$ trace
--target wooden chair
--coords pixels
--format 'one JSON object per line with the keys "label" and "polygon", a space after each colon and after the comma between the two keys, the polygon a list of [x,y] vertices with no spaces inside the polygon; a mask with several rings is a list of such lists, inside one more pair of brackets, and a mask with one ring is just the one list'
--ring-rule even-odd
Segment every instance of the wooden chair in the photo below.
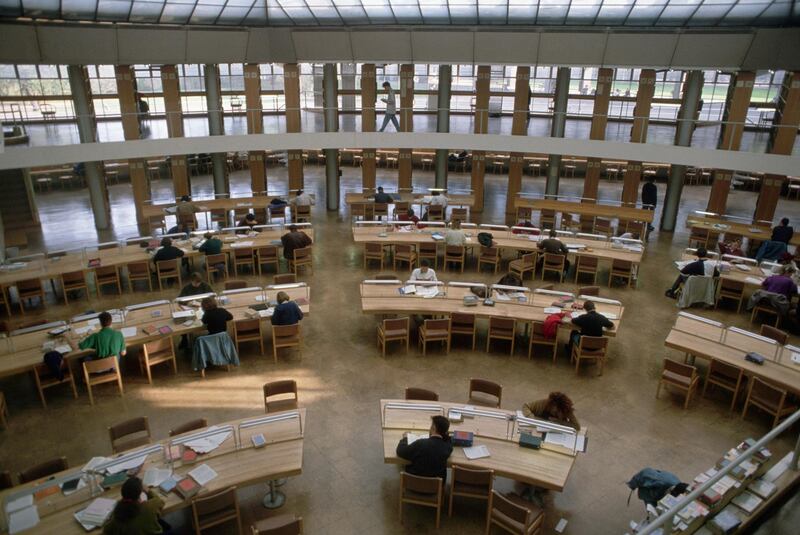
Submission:
{"label": "wooden chair", "polygon": [[633,280],[633,262],[625,260],[614,259],[613,258],[608,280],[608,287],[611,287],[614,279],[617,278],[625,279],[627,288],[628,287],[632,286]]}
{"label": "wooden chair", "polygon": [[303,518],[290,513],[275,516],[260,520],[251,526],[251,535],[303,535]]}
{"label": "wooden chair", "polygon": [[596,284],[598,268],[598,258],[593,256],[581,255],[577,255],[575,267],[575,283],[577,283],[580,275],[584,274],[592,276],[592,285]]}
{"label": "wooden chair", "polygon": [[494,474],[494,470],[481,470],[453,464],[449,499],[448,516],[452,516],[453,506],[453,498],[457,496],[465,497],[473,499],[484,500],[489,504],[493,488]]}
{"label": "wooden chair", "polygon": [[434,268],[434,269],[438,268],[438,246],[437,242],[422,242],[418,244],[418,248],[417,257],[419,261],[426,259],[430,261]]}
{"label": "wooden chair", "polygon": [[493,272],[496,274],[498,268],[501,261],[500,254],[500,249],[497,247],[487,247],[481,246],[481,248],[478,260],[478,268],[479,272],[482,264],[488,264],[493,266]]}
{"label": "wooden chair", "polygon": [[293,252],[293,259],[289,261],[289,270],[293,272],[297,277],[298,273],[298,268],[303,267],[308,267],[313,273],[313,263],[312,246],[296,249]]}
{"label": "wooden chair", "polygon": [[277,365],[277,352],[279,348],[295,347],[300,351],[301,336],[299,323],[292,325],[272,325],[273,351],[274,361]]}
{"label": "wooden chair", "polygon": [[396,201],[394,204],[394,211],[393,209],[394,217],[396,218],[401,215],[407,214],[410,207],[410,203],[406,201]]}
{"label": "wooden chair", "polygon": [[489,502],[489,512],[487,516],[486,535],[489,535],[492,526],[495,525],[514,535],[539,535],[543,533],[544,511],[531,502],[513,494],[505,496],[493,489]]}
{"label": "wooden chair", "polygon": [[537,256],[536,252],[524,254],[520,259],[513,260],[508,264],[509,272],[514,273],[519,275],[523,281],[526,273],[531,272],[535,276]]}
{"label": "wooden chair", "polygon": [[224,281],[229,277],[228,266],[228,256],[224,252],[219,254],[205,256],[205,265],[209,284],[214,282],[214,276],[217,274],[222,274]]}
{"label": "wooden chair", "polygon": [[208,426],[208,421],[204,418],[200,418],[191,420],[174,428],[169,431],[169,436],[172,437],[193,431],[197,430],[202,429]]}
{"label": "wooden chair", "polygon": [[542,272],[542,280],[544,280],[545,275],[548,271],[557,273],[559,277],[559,282],[563,282],[565,266],[566,264],[566,256],[561,254],[544,253],[543,257]]}
{"label": "wooden chair", "polygon": [[443,482],[441,477],[423,477],[410,474],[404,471],[400,472],[400,493],[399,510],[401,525],[403,522],[403,504],[407,503],[417,505],[434,508],[436,511],[436,527],[438,530],[440,523],[441,510],[443,503]]}
{"label": "wooden chair", "polygon": [[445,217],[444,212],[444,207],[441,205],[437,205],[433,204],[428,207],[428,213],[427,211],[429,221],[444,221]]}
{"label": "wooden chair", "polygon": [[147,223],[150,235],[156,235],[156,230],[161,230],[163,235],[166,231],[166,224],[163,216],[149,216]]}
{"label": "wooden chair", "polygon": [[405,400],[433,401],[438,401],[439,397],[436,392],[421,388],[413,387],[407,387],[405,390]]}
{"label": "wooden chair", "polygon": [[234,322],[234,341],[239,352],[241,353],[240,344],[244,342],[254,341],[258,342],[261,351],[260,355],[264,355],[264,344],[261,319],[257,318],[251,319],[242,319]]}
{"label": "wooden chair", "polygon": [[468,402],[466,403],[499,408],[502,400],[502,385],[483,379],[478,379],[472,378],[469,383]]}
{"label": "wooden chair", "polygon": [[409,267],[409,271],[413,269],[417,262],[417,254],[414,246],[406,244],[396,244],[393,260],[393,270],[397,271],[397,263],[408,263]]}
{"label": "wooden chair", "polygon": [[511,342],[510,354],[513,355],[514,349],[516,320],[511,318],[496,317],[494,316],[489,318],[489,327],[487,335],[486,351],[488,354],[490,347],[490,343],[492,339],[507,340]]}
{"label": "wooden chair", "polygon": [[553,363],[555,363],[557,355],[558,337],[548,338],[544,336],[544,322],[535,320],[531,322],[531,334],[529,342],[529,351],[528,355],[530,360],[532,357],[533,345],[542,345],[551,347]]}
{"label": "wooden chair", "polygon": [[532,207],[526,206],[519,206],[516,210],[516,218],[515,216],[516,221],[532,221],[532,215],[533,211]]}
{"label": "wooden chair", "polygon": [[702,247],[707,248],[709,243],[715,243],[716,239],[712,240],[709,232],[707,229],[699,227],[692,227],[690,232],[689,243],[689,247]]}
{"label": "wooden chair", "polygon": [[418,342],[423,351],[423,356],[426,356],[427,343],[436,341],[443,342],[446,347],[446,354],[449,354],[451,338],[450,329],[450,319],[426,319],[418,331]]}
{"label": "wooden chair", "polygon": [[746,415],[748,408],[752,405],[757,407],[768,413],[774,417],[771,427],[775,427],[781,419],[795,412],[799,408],[787,402],[788,392],[770,384],[757,377],[753,377],[749,387],[741,417],[743,420]]}
{"label": "wooden chair", "polygon": [[743,369],[737,366],[716,359],[712,359],[709,364],[701,396],[706,397],[706,391],[710,385],[718,386],[733,393],[730,410],[733,410],[741,387],[746,380]]}
{"label": "wooden chair", "polygon": [[719,278],[719,288],[717,298],[715,304],[715,310],[719,305],[720,301],[724,299],[730,299],[736,301],[737,306],[736,310],[739,314],[744,298],[745,285],[743,281],[738,281],[725,278]]}
{"label": "wooden chair", "polygon": [[37,389],[43,408],[47,409],[47,405],[44,393],[45,389],[69,383],[71,387],[75,400],[78,396],[76,386],[68,361],[64,359],[61,365],[62,378],[60,380],[57,375],[53,374],[45,364],[39,363],[34,366],[34,377]]}
{"label": "wooden chair", "polygon": [[263,393],[266,413],[271,413],[289,410],[297,409],[299,403],[297,384],[295,380],[280,380],[267,383],[263,385]]}
{"label": "wooden chair", "polygon": [[387,221],[389,216],[388,203],[374,203],[372,207],[372,216],[373,220],[376,216],[379,220],[386,216]]}
{"label": "wooden chair", "polygon": [[366,242],[364,245],[364,269],[367,269],[368,262],[371,260],[375,260],[379,261],[381,271],[384,265],[385,255],[383,244],[374,242]]}
{"label": "wooden chair", "polygon": [[243,280],[228,280],[230,281],[225,281],[224,286],[224,290],[230,290],[243,289],[248,287],[247,281]]}
{"label": "wooden chair", "polygon": [[88,282],[87,282],[85,273],[83,270],[79,270],[62,274],[60,278],[64,297],[65,304],[68,305],[69,292],[76,291],[84,291],[88,301],[89,295]]}
{"label": "wooden chair", "polygon": [[151,437],[148,418],[145,415],[127,420],[109,427],[108,429],[110,441],[113,453],[118,453],[133,449],[150,443]]}
{"label": "wooden chair", "polygon": [[311,206],[307,205],[301,205],[299,206],[291,205],[291,210],[292,218],[294,222],[307,222],[311,220]]}
{"label": "wooden chair", "polygon": [[259,247],[256,251],[256,261],[258,265],[258,272],[260,277],[262,274],[262,267],[266,265],[267,266],[274,264],[276,274],[279,270],[280,260],[278,254],[278,246],[273,245]]}
{"label": "wooden chair", "polygon": [[445,245],[444,264],[445,270],[447,270],[448,266],[453,263],[458,263],[460,266],[460,271],[463,273],[466,260],[466,250],[465,246],[453,245]]}
{"label": "wooden chair", "polygon": [[273,284],[277,285],[282,284],[292,284],[297,282],[297,276],[293,273],[289,273],[285,274],[276,274],[273,278]]}
{"label": "wooden chair", "polygon": [[583,295],[587,296],[600,297],[600,287],[596,286],[587,286],[585,287],[580,287],[578,290],[577,295]]}
{"label": "wooden chair", "polygon": [[777,309],[770,305],[768,301],[762,299],[759,303],[756,304],[752,310],[750,321],[752,323],[754,323],[757,316],[761,313],[774,316],[775,320],[774,327],[777,328],[780,323],[780,314]]}
{"label": "wooden chair", "polygon": [[23,315],[25,312],[25,301],[37,298],[39,299],[41,305],[44,305],[45,292],[41,280],[37,278],[21,280],[15,283],[18,293],[20,308]]}
{"label": "wooden chair", "polygon": [[540,215],[540,221],[539,228],[544,229],[550,230],[555,228],[556,220],[556,213],[554,210],[550,210],[542,209]]}
{"label": "wooden chair", "polygon": [[371,213],[371,210],[368,211],[368,203],[355,203],[350,206],[350,214],[352,219],[357,220],[366,220],[368,216],[368,213]]}
{"label": "wooden chair", "polygon": [[101,266],[94,269],[94,275],[96,286],[96,290],[99,297],[102,286],[114,285],[116,286],[118,294],[122,295],[122,289],[121,278],[117,266]]}
{"label": "wooden chair", "polygon": [[92,391],[93,387],[103,383],[116,382],[119,389],[120,395],[124,395],[123,385],[118,363],[116,357],[112,356],[96,360],[83,361],[84,380],[87,387],[91,406],[95,404]]}
{"label": "wooden chair", "polygon": [[668,385],[679,389],[685,391],[685,397],[683,407],[685,410],[688,406],[689,402],[699,383],[699,378],[696,367],[665,358],[661,375],[657,388],[656,395],[657,399],[662,385]]}
{"label": "wooden chair", "polygon": [[239,505],[235,485],[224,489],[194,497],[192,501],[192,515],[196,535],[200,535],[206,529],[233,522],[237,523],[235,533],[241,535],[242,529]]}
{"label": "wooden chair", "polygon": [[594,361],[598,363],[598,375],[602,375],[607,355],[608,338],[603,336],[598,337],[586,336],[581,336],[579,344],[572,345],[571,362],[575,363],[576,374],[578,373],[581,361],[584,360]]}
{"label": "wooden chair", "polygon": [[152,292],[152,278],[149,263],[146,261],[142,261],[138,262],[133,262],[126,265],[128,273],[128,281],[131,292],[134,292],[134,282],[139,281],[146,281],[148,286],[148,291]]}
{"label": "wooden chair", "polygon": [[472,350],[474,351],[477,339],[476,326],[476,316],[473,314],[453,312],[450,318],[451,323],[450,327],[451,339],[453,335],[465,335],[470,337],[472,342]]}
{"label": "wooden chair", "polygon": [[406,354],[408,350],[410,338],[409,317],[403,318],[385,319],[378,325],[377,336],[378,345],[381,349],[383,358],[386,354],[386,346],[387,342],[397,341],[401,341],[405,340],[406,344]]}
{"label": "wooden chair", "polygon": [[18,473],[18,480],[20,485],[43,478],[67,470],[69,467],[66,457],[58,457],[41,463],[27,469]]}
{"label": "wooden chair", "polygon": [[139,364],[141,372],[146,372],[148,383],[152,385],[152,379],[151,368],[158,364],[171,362],[174,374],[177,374],[177,364],[172,337],[163,337],[151,342],[143,344],[143,350],[140,354]]}
{"label": "wooden chair", "polygon": [[159,290],[163,291],[163,281],[173,279],[177,279],[179,287],[182,283],[180,259],[173,259],[171,260],[165,260],[157,262],[156,265],[157,277],[159,286]]}
{"label": "wooden chair", "polygon": [[233,249],[233,265],[235,274],[239,276],[239,268],[242,266],[249,266],[254,273],[255,271],[254,247],[238,247]]}
{"label": "wooden chair", "polygon": [[607,236],[612,236],[613,232],[611,224],[612,224],[611,220],[603,218],[597,217],[594,219],[593,232],[596,234],[601,234]]}
{"label": "wooden chair", "polygon": [[450,221],[454,221],[469,222],[468,208],[455,207],[451,209],[450,217]]}
{"label": "wooden chair", "polygon": [[786,345],[788,342],[788,333],[775,327],[769,326],[771,325],[762,324],[760,330],[760,335],[771,339],[782,345]]}

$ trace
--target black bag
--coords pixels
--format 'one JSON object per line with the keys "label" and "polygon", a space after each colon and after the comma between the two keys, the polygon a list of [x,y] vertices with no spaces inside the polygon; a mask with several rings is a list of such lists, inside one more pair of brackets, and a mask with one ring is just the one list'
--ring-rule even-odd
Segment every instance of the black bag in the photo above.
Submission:
{"label": "black bag", "polygon": [[491,247],[493,243],[493,235],[489,233],[485,232],[480,232],[477,236],[478,241],[482,246],[487,247]]}

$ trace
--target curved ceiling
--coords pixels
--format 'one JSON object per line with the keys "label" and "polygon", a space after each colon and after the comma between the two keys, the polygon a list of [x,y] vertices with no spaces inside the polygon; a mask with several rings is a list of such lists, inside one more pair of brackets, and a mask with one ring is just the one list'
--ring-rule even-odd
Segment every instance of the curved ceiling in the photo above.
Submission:
{"label": "curved ceiling", "polygon": [[800,0],[0,0],[0,18],[27,18],[70,21],[119,22],[154,24],[246,26],[354,26],[375,24],[384,25],[470,25],[648,27],[733,27],[738,26],[767,27],[800,25]]}

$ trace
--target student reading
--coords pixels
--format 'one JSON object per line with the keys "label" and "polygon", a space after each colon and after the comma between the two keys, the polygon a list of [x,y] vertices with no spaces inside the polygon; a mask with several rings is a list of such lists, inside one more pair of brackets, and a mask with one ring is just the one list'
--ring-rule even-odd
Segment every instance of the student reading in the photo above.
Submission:
{"label": "student reading", "polygon": [[277,299],[278,305],[276,306],[271,319],[271,323],[274,325],[293,325],[299,323],[303,318],[303,314],[299,306],[284,292],[280,291],[277,295]]}
{"label": "student reading", "polygon": [[397,446],[396,452],[399,457],[410,462],[405,468],[406,472],[414,475],[426,477],[441,477],[444,482],[446,478],[447,468],[447,461],[453,450],[449,435],[449,420],[441,415],[433,416],[429,433],[429,438],[418,439],[409,445],[406,433]]}
{"label": "student reading", "polygon": [[83,350],[92,349],[95,351],[95,355],[91,357],[93,361],[112,356],[121,357],[126,355],[126,348],[123,334],[112,328],[112,317],[110,313],[106,312],[101,312],[98,317],[101,328],[98,332],[88,336],[79,343],[79,348]]}
{"label": "student reading", "polygon": [[169,526],[158,517],[165,504],[164,500],[158,496],[151,490],[144,491],[142,481],[137,477],[131,477],[124,482],[121,488],[121,499],[117,503],[103,528],[103,535],[156,535],[171,532]]}

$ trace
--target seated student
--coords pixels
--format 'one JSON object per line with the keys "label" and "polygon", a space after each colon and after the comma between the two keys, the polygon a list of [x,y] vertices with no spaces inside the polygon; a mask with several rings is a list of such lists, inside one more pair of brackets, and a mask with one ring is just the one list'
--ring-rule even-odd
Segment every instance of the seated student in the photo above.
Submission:
{"label": "seated student", "polygon": [[790,222],[788,218],[782,218],[779,225],[773,228],[771,237],[771,241],[783,242],[788,245],[791,240],[793,236],[793,227],[789,226],[789,222]]}
{"label": "seated student", "polygon": [[533,401],[529,403],[524,404],[522,410],[524,415],[528,417],[533,417],[554,422],[572,427],[576,430],[580,430],[580,425],[574,413],[574,406],[572,401],[566,394],[559,392],[551,392],[547,398]]}
{"label": "seated student", "polygon": [[126,356],[126,348],[123,334],[111,327],[112,321],[112,317],[110,313],[104,311],[98,315],[101,330],[88,336],[78,343],[81,350],[94,349],[95,355],[87,358],[90,360],[97,360],[112,356],[121,357]]}
{"label": "seated student", "polygon": [[283,254],[285,259],[289,260],[293,260],[294,258],[293,254],[295,249],[298,249],[306,247],[312,244],[311,238],[303,232],[298,230],[298,227],[294,225],[289,225],[289,232],[281,237],[281,241],[283,248]]}
{"label": "seated student", "polygon": [[211,255],[220,254],[223,246],[223,242],[212,233],[207,231],[204,235],[204,241],[197,250],[207,255]]}
{"label": "seated student", "polygon": [[150,489],[145,490],[142,481],[136,476],[126,479],[121,488],[121,500],[117,502],[111,514],[103,527],[103,535],[154,535],[161,534],[171,530],[169,526],[158,517],[166,502]]}
{"label": "seated student", "polygon": [[416,440],[409,446],[406,434],[400,441],[396,449],[398,457],[411,462],[405,467],[405,471],[411,474],[424,477],[439,477],[446,481],[447,467],[447,461],[453,450],[449,435],[449,420],[442,415],[433,416],[429,433],[429,438]]}
{"label": "seated student", "polygon": [[394,199],[389,194],[385,193],[383,187],[378,187],[376,192],[374,196],[374,203],[381,203],[390,204],[394,202]]}
{"label": "seated student", "polygon": [[[569,270],[570,264],[569,260],[567,258],[569,251],[565,244],[558,239],[557,238],[557,232],[551,228],[548,235],[548,238],[540,241],[538,244],[538,249],[546,253],[563,255],[565,258],[564,269],[565,273]],[[539,266],[544,262],[544,256],[542,255],[539,260]]]}
{"label": "seated student", "polygon": [[416,215],[413,208],[409,208],[406,214],[398,214],[398,221],[412,221],[415,225],[419,222],[419,218]]}
{"label": "seated student", "polygon": [[776,294],[782,295],[791,300],[794,295],[797,295],[798,287],[792,277],[795,269],[789,264],[781,266],[779,272],[766,278],[762,283],[761,287],[763,291]]}
{"label": "seated student", "polygon": [[187,237],[190,233],[190,230],[184,224],[179,222],[178,224],[168,229],[167,233],[170,234],[177,234],[181,233],[187,235]]}
{"label": "seated student", "polygon": [[[238,222],[237,227],[249,227],[250,231],[256,225],[258,224],[255,215],[251,213],[247,213],[243,219]],[[236,231],[239,233],[248,232],[245,230],[240,231]]]}
{"label": "seated student", "polygon": [[161,247],[156,252],[153,258],[153,262],[155,263],[166,260],[171,260],[181,258],[184,256],[183,250],[173,246],[171,238],[165,236],[161,241]]}
{"label": "seated student", "polygon": [[466,242],[466,234],[461,228],[461,224],[460,220],[456,220],[451,223],[451,227],[445,232],[444,238],[445,245],[452,246],[464,246]]}
{"label": "seated student", "polygon": [[523,286],[522,280],[518,274],[509,272],[501,277],[496,284],[500,285],[509,286],[515,286],[519,287]]}
{"label": "seated student", "polygon": [[438,281],[435,271],[429,267],[431,263],[426,259],[422,259],[420,262],[420,267],[413,270],[409,280],[416,281]]}
{"label": "seated student", "polygon": [[215,334],[226,331],[227,322],[232,320],[233,316],[225,309],[218,306],[215,297],[207,297],[202,300],[201,305],[204,314],[202,318],[202,322],[206,327],[209,334]]}
{"label": "seated student", "polygon": [[[440,193],[439,191],[432,191],[431,194],[429,204],[430,206],[437,205],[442,206],[442,213],[446,215],[446,211],[448,203],[448,198]],[[425,213],[423,217],[425,221],[429,220],[429,208]]]}
{"label": "seated student", "polygon": [[715,266],[714,262],[707,262],[707,251],[704,247],[699,247],[696,252],[697,260],[685,265],[681,270],[672,287],[665,292],[665,296],[672,298],[676,298],[676,293],[679,288],[686,280],[690,276],[719,276],[719,273]]}
{"label": "seated student", "polygon": [[315,205],[315,201],[313,197],[306,193],[302,189],[298,189],[295,197],[291,200],[291,204],[295,206],[310,206]]}
{"label": "seated student", "polygon": [[293,325],[299,323],[303,318],[303,314],[299,306],[284,292],[280,291],[277,295],[277,299],[278,305],[276,306],[271,319],[272,325]]}
{"label": "seated student", "polygon": [[583,307],[586,313],[571,319],[567,315],[563,321],[570,322],[581,330],[572,330],[570,334],[569,343],[566,345],[567,355],[571,354],[573,346],[579,344],[581,336],[586,336],[599,337],[604,335],[603,328],[612,329],[615,325],[604,316],[596,311],[595,304],[588,300],[584,302]]}
{"label": "seated student", "polygon": [[181,290],[178,297],[185,297],[209,293],[213,293],[213,289],[207,282],[203,280],[199,272],[193,272],[190,277],[190,281]]}

